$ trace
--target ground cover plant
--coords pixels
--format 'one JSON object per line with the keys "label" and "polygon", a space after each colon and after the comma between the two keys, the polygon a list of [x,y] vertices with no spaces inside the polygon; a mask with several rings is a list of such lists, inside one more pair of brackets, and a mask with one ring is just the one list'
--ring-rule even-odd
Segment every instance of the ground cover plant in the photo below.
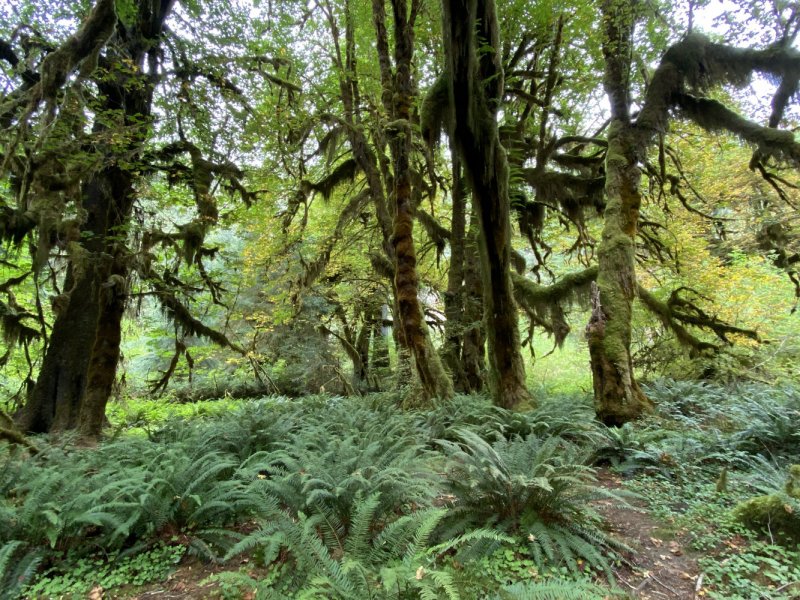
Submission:
{"label": "ground cover plant", "polygon": [[[794,479],[799,461],[793,437],[755,436],[778,415],[797,409],[797,395],[758,385],[688,385],[664,380],[654,383],[647,393],[659,400],[659,411],[641,425],[610,428],[596,422],[565,418],[590,411],[584,396],[553,396],[531,412],[509,413],[478,396],[461,397],[460,411],[397,411],[394,398],[350,399],[332,396],[293,400],[279,397],[244,401],[226,411],[188,419],[167,415],[144,434],[135,426],[94,448],[79,448],[68,440],[42,440],[35,458],[20,448],[5,455],[2,472],[3,593],[6,598],[84,597],[101,587],[106,592],[162,581],[192,555],[222,569],[207,582],[209,593],[232,597],[375,598],[543,598],[608,597],[623,593],[627,562],[637,553],[629,541],[607,533],[607,509],[646,505],[664,539],[688,541],[687,552],[698,556],[705,595],[721,598],[797,598],[800,571]],[[604,467],[620,474],[622,489],[603,488],[595,475]],[[749,420],[720,419],[747,410]],[[755,395],[760,406],[747,408]],[[782,520],[769,515],[776,507]]]}

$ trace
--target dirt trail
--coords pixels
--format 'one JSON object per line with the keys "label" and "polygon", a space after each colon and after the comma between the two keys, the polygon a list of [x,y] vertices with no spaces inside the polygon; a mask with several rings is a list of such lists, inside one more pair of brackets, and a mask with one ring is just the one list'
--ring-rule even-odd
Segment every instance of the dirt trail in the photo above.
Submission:
{"label": "dirt trail", "polygon": [[[613,501],[597,501],[598,507],[603,509],[601,513],[609,525],[609,532],[638,551],[630,560],[631,566],[623,566],[616,571],[620,587],[627,588],[633,597],[653,600],[667,598],[682,600],[692,600],[703,597],[702,582],[698,589],[699,570],[696,559],[689,555],[688,540],[681,540],[682,532],[668,536],[663,534],[663,526],[652,519],[646,511],[646,502],[633,500],[631,509],[613,507]],[[599,486],[610,490],[621,489],[622,479],[606,469],[600,469],[597,474]]]}

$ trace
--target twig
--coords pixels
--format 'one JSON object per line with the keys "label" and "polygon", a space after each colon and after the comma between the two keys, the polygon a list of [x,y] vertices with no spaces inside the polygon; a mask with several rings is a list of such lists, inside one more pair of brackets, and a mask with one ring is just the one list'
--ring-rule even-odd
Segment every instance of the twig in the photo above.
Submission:
{"label": "twig", "polygon": [[637,590],[639,589],[637,588],[636,588],[623,578],[615,571],[614,572],[615,576],[632,589]]}
{"label": "twig", "polygon": [[778,592],[792,585],[800,584],[800,581],[794,581],[785,584],[775,589],[774,592]]}
{"label": "twig", "polygon": [[677,596],[681,595],[673,589],[668,586],[652,575],[649,576],[657,583],[672,593]]}
{"label": "twig", "polygon": [[702,587],[704,577],[704,573],[701,573],[698,577],[695,588],[694,594],[694,598],[696,598],[700,591]]}

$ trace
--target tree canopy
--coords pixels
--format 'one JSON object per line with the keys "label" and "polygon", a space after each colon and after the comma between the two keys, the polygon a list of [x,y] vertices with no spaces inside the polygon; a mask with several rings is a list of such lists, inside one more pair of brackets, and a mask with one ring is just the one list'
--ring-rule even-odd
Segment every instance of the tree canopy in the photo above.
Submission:
{"label": "tree canopy", "polygon": [[195,397],[262,392],[298,395],[328,391],[352,396],[403,388],[406,407],[483,389],[502,407],[535,406],[538,368],[554,352],[584,356],[599,418],[620,425],[653,407],[637,383],[637,373],[770,380],[793,375],[795,307],[800,294],[796,214],[799,149],[794,133],[800,56],[794,47],[799,19],[787,4],[768,11],[744,2],[713,20],[708,5],[608,1],[493,2],[486,0],[277,3],[131,0],[88,2],[26,2],[4,10],[0,40],[3,87],[0,109],[3,353],[8,416],[22,433],[78,429],[87,437],[99,437],[109,397],[126,393]]}

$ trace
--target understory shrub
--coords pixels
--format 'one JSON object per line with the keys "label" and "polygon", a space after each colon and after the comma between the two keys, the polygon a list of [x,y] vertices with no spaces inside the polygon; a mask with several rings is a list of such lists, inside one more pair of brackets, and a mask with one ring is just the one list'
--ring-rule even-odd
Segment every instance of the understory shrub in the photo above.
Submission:
{"label": "understory shrub", "polygon": [[628,547],[607,535],[598,526],[602,520],[589,502],[602,498],[625,504],[620,494],[594,486],[592,471],[586,464],[587,456],[569,441],[557,436],[542,438],[532,435],[499,440],[491,445],[469,430],[463,429],[456,432],[460,442],[440,440],[439,444],[451,460],[445,484],[456,500],[447,521],[445,538],[476,527],[488,527],[527,538],[531,555],[541,571],[549,564],[564,564],[572,573],[579,574],[577,559],[583,559],[593,567],[602,569],[613,579],[608,557],[616,557],[615,551],[631,551]]}

